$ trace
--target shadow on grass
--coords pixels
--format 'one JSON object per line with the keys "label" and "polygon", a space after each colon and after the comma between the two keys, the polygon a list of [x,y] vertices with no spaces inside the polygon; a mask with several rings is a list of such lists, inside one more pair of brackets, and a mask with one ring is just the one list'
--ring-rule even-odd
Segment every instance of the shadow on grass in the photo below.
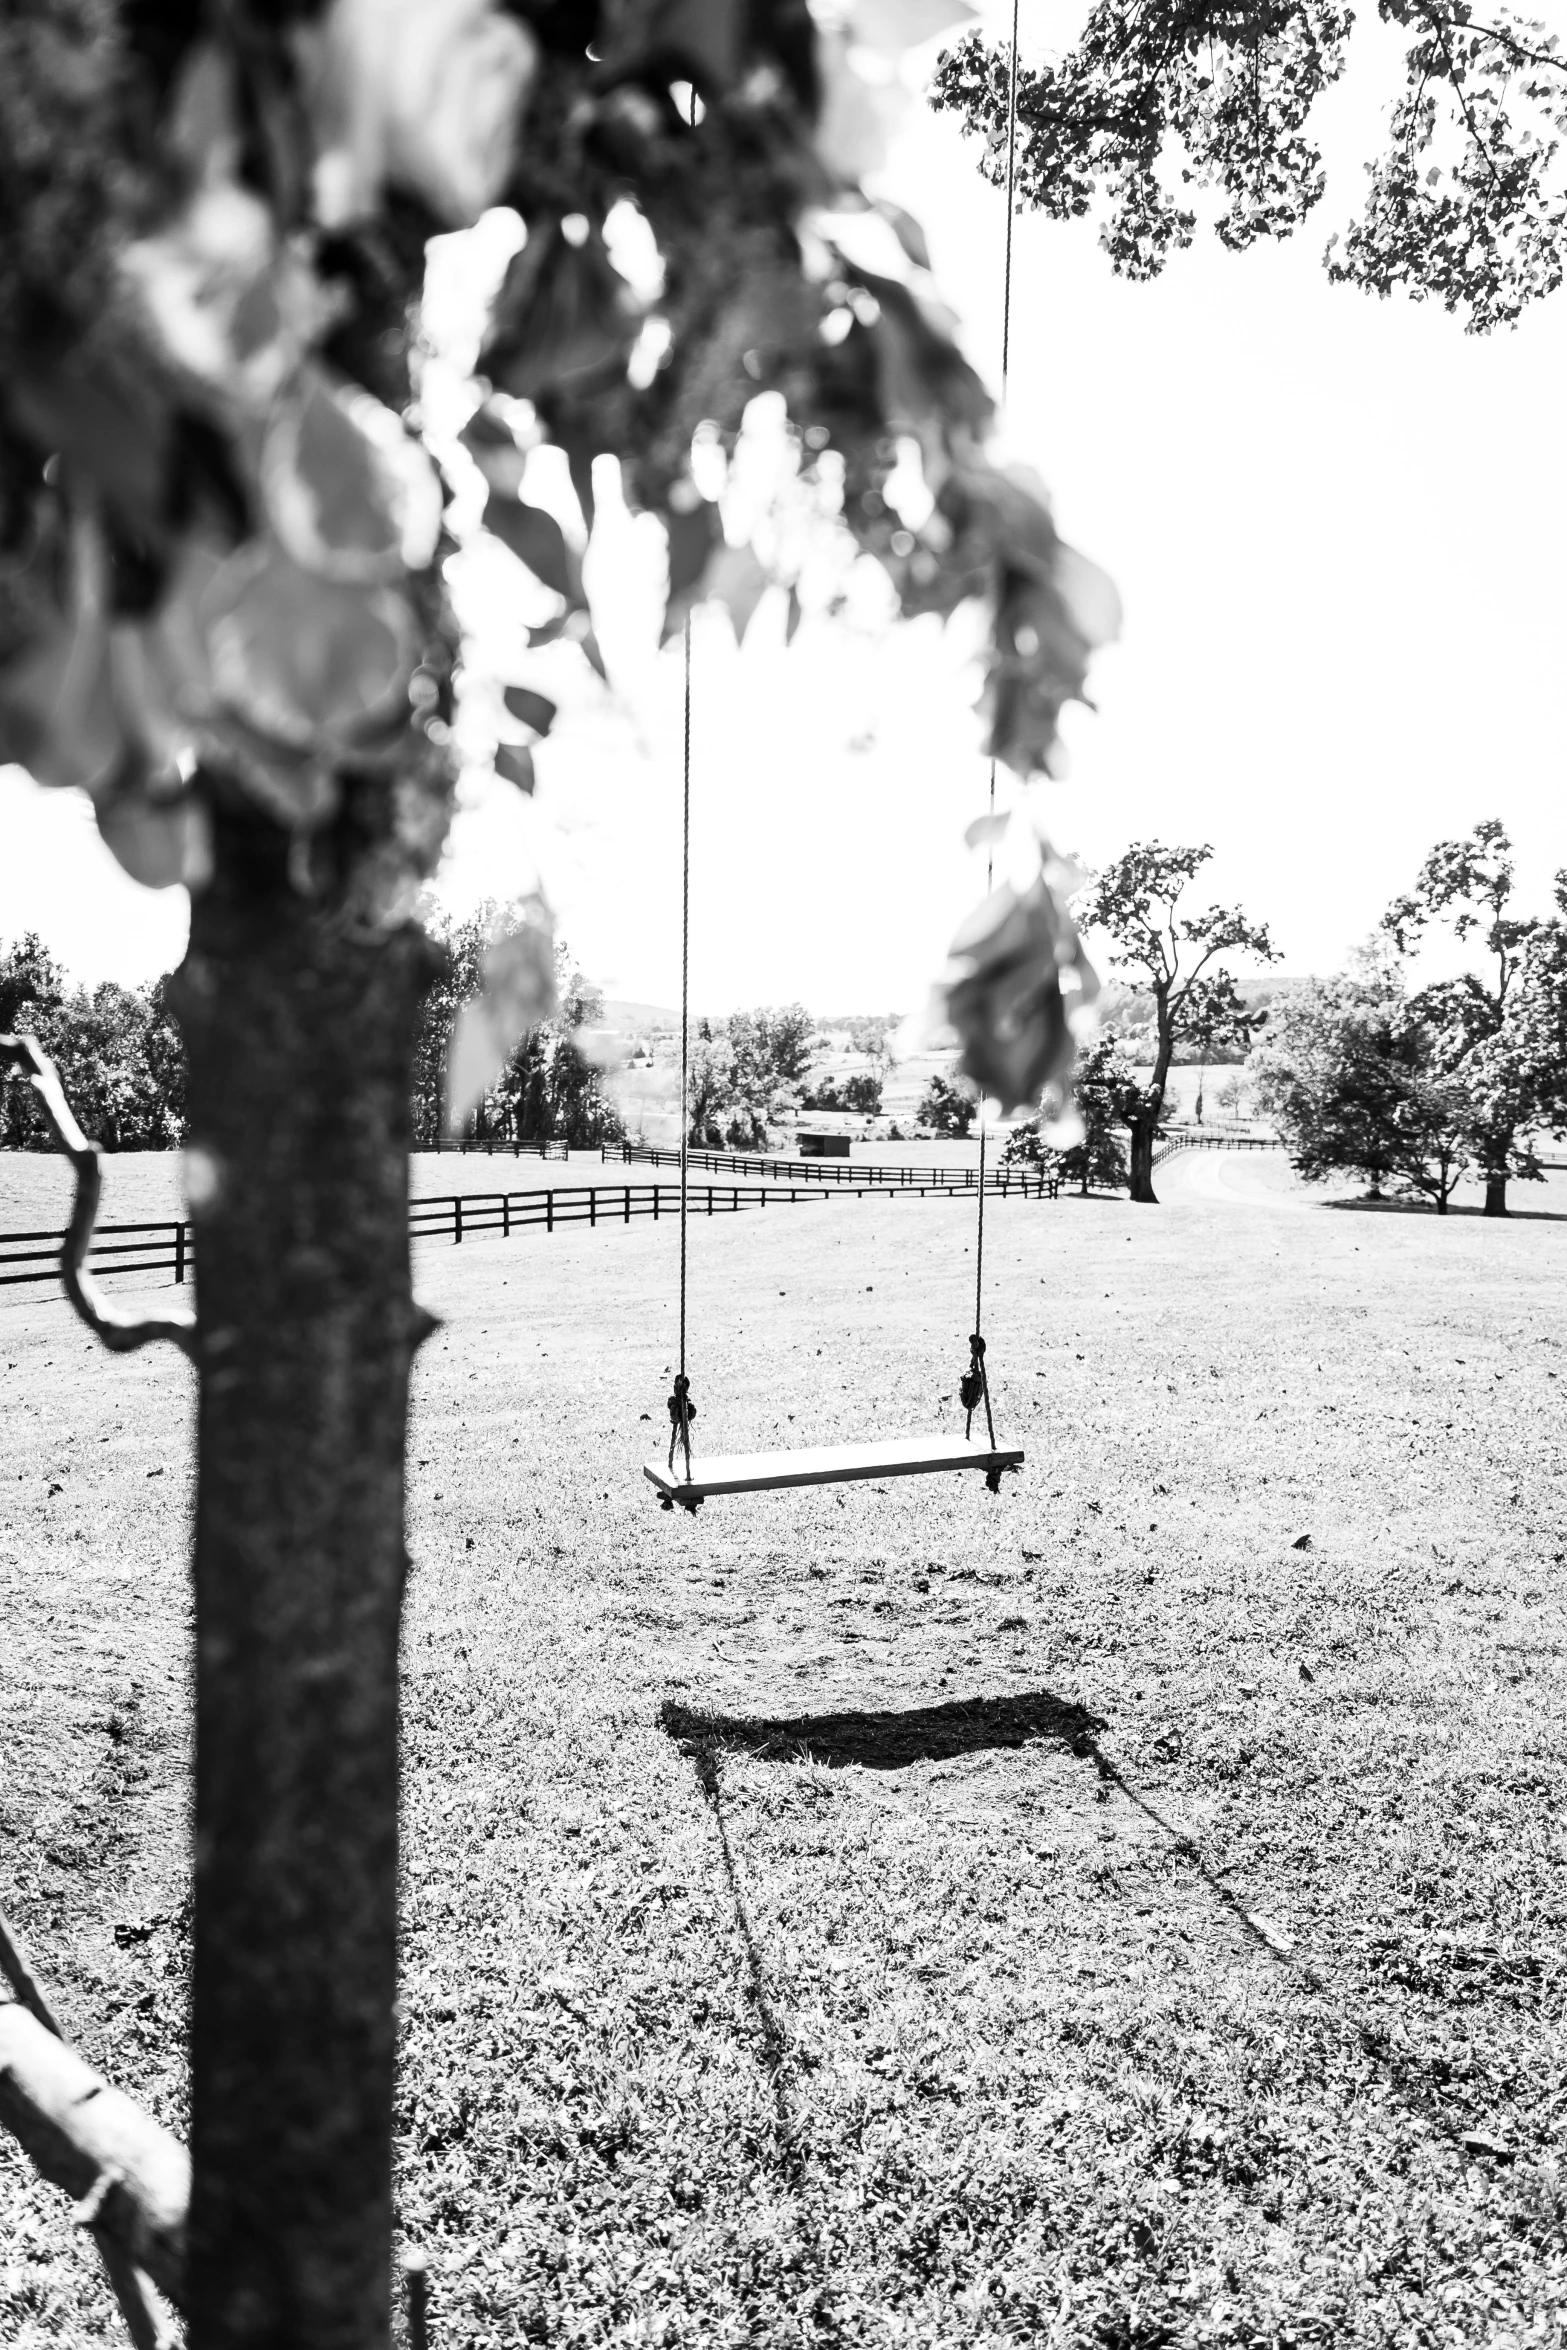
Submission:
{"label": "shadow on grass", "polygon": [[1210,1867],[1192,1836],[1166,1817],[1102,1749],[1094,1735],[1086,1735],[1073,1745],[1078,1756],[1092,1761],[1101,1781],[1113,1784],[1127,1800],[1165,1835],[1175,1855],[1194,1871],[1217,1904],[1229,1913],[1250,1941],[1268,1954],[1288,1975],[1320,1997],[1347,2036],[1375,2063],[1402,2104],[1445,2140],[1460,2162],[1467,2165],[1473,2158],[1461,2127],[1421,2075],[1418,2063],[1405,2056],[1388,2033],[1365,2021],[1354,2012],[1349,2001],[1303,1956],[1267,1932],[1237,1894]]}
{"label": "shadow on grass", "polygon": [[[1350,1212],[1380,1215],[1434,1217],[1439,1213],[1433,1203],[1423,1200],[1373,1199],[1363,1196],[1322,1201],[1316,1204],[1336,1212]],[[1447,1218],[1488,1220],[1496,1223],[1530,1221],[1567,1222],[1567,1212],[1541,1209],[1509,1207],[1504,1217],[1486,1219],[1482,1205],[1449,1203]]]}
{"label": "shadow on grass", "polygon": [[660,1712],[661,1727],[673,1740],[695,1753],[746,1752],[767,1761],[890,1770],[997,1749],[1016,1749],[1034,1741],[1051,1740],[1084,1751],[1083,1742],[1107,1726],[1100,1717],[1045,1690],[1009,1697],[982,1697],[896,1711],[804,1714],[790,1717],[726,1716],[666,1700]]}

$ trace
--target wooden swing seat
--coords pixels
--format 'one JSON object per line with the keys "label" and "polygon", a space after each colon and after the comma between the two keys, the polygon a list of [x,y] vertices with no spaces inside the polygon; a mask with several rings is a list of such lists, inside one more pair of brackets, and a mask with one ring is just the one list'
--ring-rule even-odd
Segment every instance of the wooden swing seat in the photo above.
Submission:
{"label": "wooden swing seat", "polygon": [[644,1462],[644,1474],[668,1508],[677,1504],[691,1510],[709,1497],[860,1480],[971,1470],[982,1471],[996,1491],[1002,1472],[1019,1470],[1025,1457],[1021,1447],[993,1447],[958,1436],[907,1437],[856,1444],[694,1460],[688,1480],[658,1461]]}

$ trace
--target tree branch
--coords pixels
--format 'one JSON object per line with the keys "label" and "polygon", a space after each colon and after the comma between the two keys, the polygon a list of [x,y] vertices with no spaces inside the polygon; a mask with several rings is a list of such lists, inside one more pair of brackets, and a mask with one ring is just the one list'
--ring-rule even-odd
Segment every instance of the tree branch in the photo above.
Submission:
{"label": "tree branch", "polygon": [[15,1071],[32,1087],[59,1144],[75,1170],[76,1188],[71,1215],[61,1250],[61,1274],[66,1293],[78,1315],[114,1353],[131,1352],[157,1339],[168,1339],[194,1360],[196,1348],[195,1316],[187,1307],[152,1316],[131,1315],[111,1305],[85,1264],[92,1240],[101,1190],[101,1168],[99,1150],[84,1136],[66,1097],[56,1067],[31,1035],[0,1036],[0,1072]]}

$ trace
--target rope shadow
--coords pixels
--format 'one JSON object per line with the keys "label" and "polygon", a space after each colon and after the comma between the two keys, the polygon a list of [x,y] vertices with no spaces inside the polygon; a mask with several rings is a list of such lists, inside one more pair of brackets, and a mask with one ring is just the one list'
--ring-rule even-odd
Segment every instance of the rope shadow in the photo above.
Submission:
{"label": "rope shadow", "polygon": [[768,1762],[892,1770],[994,1750],[1015,1750],[1036,1742],[1052,1742],[1079,1750],[1108,1724],[1087,1709],[1044,1690],[1013,1696],[950,1700],[932,1706],[888,1711],[847,1711],[779,1717],[729,1716],[666,1699],[660,1710],[660,1726],[672,1740],[694,1754],[745,1753]]}
{"label": "rope shadow", "polygon": [[1451,2150],[1466,2167],[1475,2160],[1464,2140],[1462,2126],[1447,2113],[1385,2033],[1362,2021],[1350,2008],[1347,2001],[1309,1960],[1269,1937],[1240,1898],[1206,1862],[1193,1836],[1170,1821],[1104,1752],[1095,1735],[1086,1733],[1072,1747],[1079,1758],[1092,1761],[1102,1784],[1111,1784],[1167,1837],[1175,1855],[1188,1865],[1251,1941],[1285,1971],[1328,2003],[1341,2027],[1382,2072],[1404,2105],[1447,2141]]}

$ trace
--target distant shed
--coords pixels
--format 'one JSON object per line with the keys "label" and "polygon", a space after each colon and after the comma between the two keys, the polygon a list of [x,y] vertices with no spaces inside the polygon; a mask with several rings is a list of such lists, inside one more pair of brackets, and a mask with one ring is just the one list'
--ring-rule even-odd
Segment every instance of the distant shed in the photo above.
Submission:
{"label": "distant shed", "polygon": [[803,1157],[829,1157],[848,1158],[850,1154],[850,1137],[845,1134],[801,1132],[797,1136],[799,1154]]}

